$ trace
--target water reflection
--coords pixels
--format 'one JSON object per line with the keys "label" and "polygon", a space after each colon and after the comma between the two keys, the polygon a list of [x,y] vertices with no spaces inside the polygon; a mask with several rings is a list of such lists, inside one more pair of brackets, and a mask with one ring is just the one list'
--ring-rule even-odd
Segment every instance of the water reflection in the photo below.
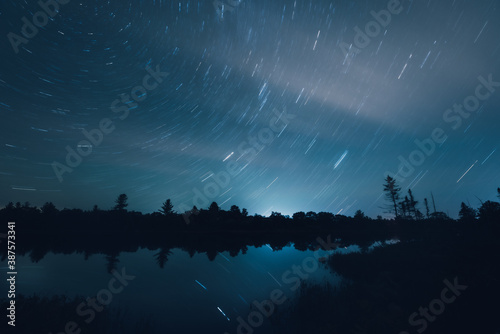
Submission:
{"label": "water reflection", "polygon": [[[282,280],[283,274],[313,255],[313,250],[301,251],[292,246],[287,246],[276,252],[273,246],[268,245],[261,247],[248,247],[234,257],[228,251],[202,254],[177,248],[162,247],[155,249],[140,248],[133,252],[113,252],[106,254],[98,254],[87,252],[75,252],[68,254],[48,252],[41,257],[34,257],[31,253],[18,257],[19,278],[17,291],[25,296],[38,295],[40,299],[28,300],[34,304],[30,309],[63,307],[67,311],[53,313],[65,315],[50,318],[54,326],[50,330],[57,334],[71,318],[77,321],[84,327],[85,323],[75,310],[78,304],[106,289],[114,271],[120,272],[124,267],[126,274],[136,276],[120,294],[113,294],[112,302],[106,308],[109,312],[96,313],[96,319],[105,318],[135,327],[146,319],[153,332],[194,333],[210,328],[210,333],[236,332],[236,319],[240,316],[245,316],[254,308],[253,301],[266,299],[274,289],[280,288],[290,300],[295,293]],[[331,274],[324,263],[304,281],[318,283],[328,281],[337,285],[341,278]],[[260,333],[271,332],[271,323],[267,322],[259,329]],[[90,332],[97,333],[102,329],[95,325]],[[95,323],[106,327],[107,321]],[[3,282],[1,289],[7,288]],[[39,265],[33,266],[34,261]]]}
{"label": "water reflection", "polygon": [[172,253],[173,252],[168,249],[162,248],[160,248],[158,253],[157,253],[154,255],[159,266],[159,267],[163,269],[165,265],[165,264],[168,260],[168,255],[169,257]]}

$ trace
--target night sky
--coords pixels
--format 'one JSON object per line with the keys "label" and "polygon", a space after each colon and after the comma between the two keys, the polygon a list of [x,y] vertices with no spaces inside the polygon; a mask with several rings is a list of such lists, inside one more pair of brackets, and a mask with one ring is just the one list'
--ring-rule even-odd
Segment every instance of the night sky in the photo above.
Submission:
{"label": "night sky", "polygon": [[[91,1],[62,0],[49,20],[36,1],[3,0],[0,5],[0,89],[0,204],[25,200],[38,207],[50,200],[59,208],[111,208],[120,192],[128,194],[131,211],[154,212],[169,197],[178,211],[215,201],[225,210],[234,204],[265,216],[275,211],[290,215],[298,211],[323,211],[351,215],[359,208],[372,217],[384,214],[383,181],[388,172],[394,174],[405,192],[411,187],[423,211],[423,199],[433,193],[439,210],[456,217],[462,200],[477,208],[481,201],[493,200],[500,185],[499,115],[500,97],[500,4],[496,1],[431,0],[420,1],[357,1],[221,0],[216,11],[213,1]],[[37,31],[22,26],[35,20]],[[409,162],[398,173],[402,158]],[[67,146],[73,154],[67,162]]]}

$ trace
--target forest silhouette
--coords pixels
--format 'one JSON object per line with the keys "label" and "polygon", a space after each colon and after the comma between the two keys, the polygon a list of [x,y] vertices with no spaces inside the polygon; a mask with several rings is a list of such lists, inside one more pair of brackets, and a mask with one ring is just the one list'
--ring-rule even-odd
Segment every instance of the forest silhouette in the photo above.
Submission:
{"label": "forest silhouette", "polygon": [[[23,235],[24,242],[17,245],[18,255],[29,254],[31,260],[38,262],[49,252],[69,254],[76,251],[82,253],[87,257],[93,254],[105,254],[108,260],[108,271],[116,267],[118,254],[123,251],[133,252],[141,248],[158,250],[157,261],[162,268],[167,261],[172,249],[177,248],[184,250],[192,256],[197,253],[206,253],[210,260],[214,260],[218,253],[227,251],[232,256],[246,252],[249,246],[259,247],[267,244],[276,251],[292,244],[299,250],[313,250],[320,246],[316,240],[318,236],[325,237],[329,235],[341,241],[342,246],[356,244],[362,247],[367,247],[374,242],[396,238],[402,240],[421,238],[433,234],[460,233],[486,226],[497,227],[500,221],[500,202],[485,201],[477,210],[461,202],[458,220],[452,219],[445,213],[437,211],[432,195],[432,210],[429,206],[429,200],[425,199],[422,213],[411,189],[404,196],[395,179],[388,175],[383,186],[387,201],[385,212],[394,215],[389,219],[379,216],[375,219],[368,217],[359,209],[352,217],[324,212],[296,212],[290,217],[274,211],[268,218],[257,214],[250,216],[247,211],[234,205],[227,211],[223,210],[214,202],[206,209],[193,207],[189,212],[177,213],[170,199],[166,200],[157,212],[145,214],[134,211],[127,211],[128,199],[127,194],[119,194],[112,209],[104,210],[95,205],[92,210],[70,209],[58,210],[51,201],[38,208],[27,203],[8,203],[0,212],[0,218],[4,221],[15,221],[17,233]],[[6,249],[0,249],[2,260],[6,258]],[[500,187],[496,192],[500,198]]]}
{"label": "forest silhouette", "polygon": [[[49,254],[84,254],[85,260],[95,254],[104,254],[106,261],[106,271],[111,272],[119,267],[121,252],[135,252],[142,248],[153,251],[155,261],[160,268],[165,268],[174,249],[186,251],[190,256],[204,252],[211,262],[221,253],[228,252],[230,256],[246,253],[249,247],[270,246],[275,252],[291,245],[298,250],[315,250],[323,246],[317,237],[335,241],[337,247],[359,246],[362,252],[345,254],[337,251],[322,263],[344,279],[339,287],[326,283],[317,285],[304,281],[291,302],[277,309],[276,314],[269,318],[275,333],[414,333],[420,330],[430,333],[498,332],[500,328],[496,319],[499,312],[500,278],[500,203],[486,200],[476,209],[462,202],[458,207],[460,219],[452,219],[446,214],[436,210],[433,197],[424,200],[422,207],[411,189],[404,195],[394,179],[387,177],[384,184],[387,206],[384,210],[394,217],[372,219],[359,210],[351,217],[324,212],[297,212],[290,217],[274,212],[268,217],[253,215],[233,205],[229,211],[222,210],[214,201],[207,209],[194,208],[189,213],[176,213],[171,200],[167,199],[156,213],[146,214],[128,210],[127,194],[119,194],[112,209],[103,210],[95,206],[92,210],[68,209],[58,210],[51,202],[37,208],[27,203],[10,203],[0,211],[2,221],[16,221],[16,233],[22,241],[16,244],[17,256],[27,255],[35,263]],[[20,323],[26,333],[40,330],[40,322],[48,329],[58,326],[69,317],[83,297],[68,298],[64,296],[41,297],[35,296],[19,296],[24,312],[29,312],[30,322]],[[455,277],[470,288],[436,320],[426,322],[426,326],[412,327],[407,317],[437,297],[443,288],[443,280]],[[111,309],[88,328],[91,333],[108,333],[121,315]],[[136,328],[123,328],[123,332],[156,333],[155,325],[140,318]],[[369,247],[376,242],[392,239],[400,242],[384,247]],[[6,259],[6,248],[1,248],[2,261]]]}

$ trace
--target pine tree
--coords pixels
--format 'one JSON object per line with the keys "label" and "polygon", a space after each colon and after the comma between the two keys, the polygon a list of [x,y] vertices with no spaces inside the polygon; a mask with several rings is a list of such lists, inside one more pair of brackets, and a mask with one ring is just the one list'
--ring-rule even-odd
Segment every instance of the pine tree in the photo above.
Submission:
{"label": "pine tree", "polygon": [[128,196],[125,194],[120,194],[115,202],[116,204],[114,208],[115,210],[122,211],[126,211],[126,209],[124,209],[128,206],[127,199],[128,201]]}
{"label": "pine tree", "polygon": [[407,214],[407,208],[406,201],[407,203],[407,198],[404,198],[406,199],[400,202],[399,203],[400,210],[401,214],[402,217],[406,218]]}
{"label": "pine tree", "polygon": [[418,208],[417,210],[416,206],[418,203],[418,201],[415,201],[413,194],[410,188],[408,191],[410,197],[409,200],[410,213],[413,212],[415,219],[418,219],[417,214]]}
{"label": "pine tree", "polygon": [[389,212],[390,212],[394,211],[395,217],[398,218],[399,216],[398,211],[398,207],[399,193],[401,189],[396,183],[395,179],[388,175],[385,180],[384,189],[385,194],[386,192],[386,198],[391,202],[390,206],[392,209],[391,208]]}
{"label": "pine tree", "polygon": [[461,208],[459,212],[459,217],[461,221],[468,221],[466,222],[474,221],[476,217],[477,213],[476,210],[468,206],[463,202],[461,204]]}
{"label": "pine tree", "polygon": [[434,209],[433,213],[436,214],[437,212],[434,198],[433,194],[431,191],[431,196],[433,204],[433,211]]}
{"label": "pine tree", "polygon": [[410,201],[408,197],[409,196],[405,196],[405,200],[406,214],[410,219],[411,217],[411,206]]}
{"label": "pine tree", "polygon": [[430,217],[430,212],[428,204],[428,201],[426,197],[424,200],[424,201],[426,209],[426,216],[428,220]]}
{"label": "pine tree", "polygon": [[171,215],[173,212],[173,206],[170,199],[167,199],[163,204],[160,210],[158,211],[161,213],[165,216]]}
{"label": "pine tree", "polygon": [[363,211],[359,210],[358,209],[355,213],[353,218],[356,220],[361,221],[365,219],[366,217]]}

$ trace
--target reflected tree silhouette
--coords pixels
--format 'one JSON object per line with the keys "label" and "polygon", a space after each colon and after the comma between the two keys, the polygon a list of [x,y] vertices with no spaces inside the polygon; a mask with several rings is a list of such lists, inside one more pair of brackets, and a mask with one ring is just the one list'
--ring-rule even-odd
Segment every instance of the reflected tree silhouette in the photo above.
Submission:
{"label": "reflected tree silhouette", "polygon": [[107,255],[106,256],[106,262],[107,260],[106,268],[108,273],[111,273],[114,272],[112,271],[117,269],[117,265],[119,262],[119,258],[118,260],[119,253],[115,253]]}
{"label": "reflected tree silhouette", "polygon": [[163,269],[165,265],[168,260],[168,256],[172,255],[173,254],[171,250],[167,248],[163,248],[163,247],[159,249],[159,252],[154,255],[156,262],[159,266],[159,267]]}
{"label": "reflected tree silhouette", "polygon": [[[191,224],[186,224],[181,214],[170,211],[170,204],[165,208],[171,213],[166,216],[157,213],[148,214],[125,210],[126,198],[122,197],[120,210],[92,210],[70,209],[56,210],[49,204],[45,205],[44,212],[28,203],[8,203],[0,212],[0,221],[21,221],[16,230],[23,238],[23,242],[15,245],[18,256],[29,256],[32,262],[38,262],[51,252],[55,254],[82,253],[86,261],[93,254],[105,254],[107,272],[111,272],[118,265],[120,252],[136,252],[142,248],[158,251],[154,256],[157,264],[163,269],[174,248],[186,251],[191,258],[198,253],[205,253],[210,261],[214,260],[218,253],[228,252],[231,257],[246,253],[249,247],[269,247],[276,251],[293,244],[298,250],[314,250],[318,247],[317,238],[332,235],[332,240],[339,239],[343,245],[357,244],[361,248],[371,245],[374,241],[391,239],[395,236],[409,240],[459,229],[455,233],[464,233],[468,228],[487,227],[493,231],[500,223],[500,202],[485,201],[478,210],[479,215],[475,217],[475,208],[460,212],[469,219],[453,220],[443,213],[433,212],[427,220],[414,212],[412,204],[407,206],[413,214],[404,220],[399,209],[397,219],[372,219],[359,213],[356,218],[325,212],[296,212],[291,218],[274,211],[269,218],[258,215],[248,216],[235,205],[230,211],[223,210],[214,202],[209,210],[201,209],[198,215],[192,217]],[[394,179],[389,179],[388,192],[392,206],[395,198],[390,191],[398,190]],[[4,261],[7,256],[7,248],[0,248],[0,256]],[[418,225],[411,222],[418,221]]]}

